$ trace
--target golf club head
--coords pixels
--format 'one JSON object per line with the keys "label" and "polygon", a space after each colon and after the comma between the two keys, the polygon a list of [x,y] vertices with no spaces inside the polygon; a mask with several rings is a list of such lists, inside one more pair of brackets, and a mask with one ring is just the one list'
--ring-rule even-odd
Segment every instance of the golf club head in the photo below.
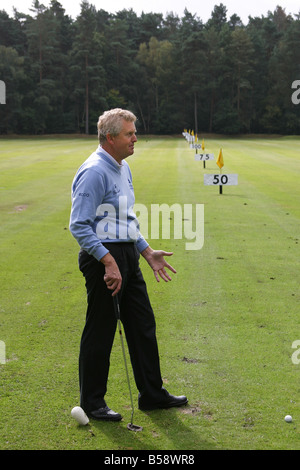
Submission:
{"label": "golf club head", "polygon": [[142,426],[139,426],[132,423],[129,423],[127,426],[127,428],[128,430],[136,432],[141,431],[143,430]]}

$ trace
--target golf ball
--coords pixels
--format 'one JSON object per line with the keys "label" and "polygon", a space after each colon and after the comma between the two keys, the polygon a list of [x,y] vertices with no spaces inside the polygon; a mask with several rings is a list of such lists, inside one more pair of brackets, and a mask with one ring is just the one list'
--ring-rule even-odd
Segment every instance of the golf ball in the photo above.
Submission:
{"label": "golf ball", "polygon": [[292,422],[292,416],[290,415],[286,415],[285,417],[285,421],[289,423]]}
{"label": "golf ball", "polygon": [[84,411],[81,407],[77,406],[75,406],[71,411],[71,415],[80,425],[84,425],[88,424],[89,420],[89,419]]}

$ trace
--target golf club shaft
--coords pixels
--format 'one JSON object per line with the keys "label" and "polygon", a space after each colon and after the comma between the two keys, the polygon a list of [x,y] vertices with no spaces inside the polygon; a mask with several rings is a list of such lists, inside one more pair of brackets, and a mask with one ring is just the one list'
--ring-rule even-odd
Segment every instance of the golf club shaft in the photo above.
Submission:
{"label": "golf club shaft", "polygon": [[132,395],[129,376],[126,358],[125,348],[124,343],[121,325],[120,314],[120,310],[119,301],[117,295],[113,297],[113,300],[115,313],[117,320],[117,324],[119,332],[121,343],[122,351],[124,362],[126,374],[128,385],[131,403],[132,412],[131,415],[131,424],[133,424],[133,420],[134,408]]}

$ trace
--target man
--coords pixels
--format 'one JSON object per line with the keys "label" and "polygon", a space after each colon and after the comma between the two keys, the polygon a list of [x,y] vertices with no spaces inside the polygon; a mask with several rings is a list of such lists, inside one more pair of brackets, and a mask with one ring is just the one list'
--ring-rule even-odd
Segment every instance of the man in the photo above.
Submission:
{"label": "man", "polygon": [[116,319],[113,306],[113,297],[119,294],[121,318],[124,327],[136,384],[139,391],[138,403],[141,410],[180,406],[188,403],[185,396],[172,396],[162,386],[159,358],[155,329],[155,320],[148,296],[146,286],[138,262],[141,253],[152,268],[157,281],[161,278],[167,282],[171,280],[166,268],[175,273],[175,269],[165,261],[164,256],[171,256],[172,253],[152,249],[139,232],[139,226],[133,210],[134,198],[131,172],[125,159],[134,153],[134,145],[137,140],[135,127],[136,117],[131,112],[117,108],[106,112],[98,118],[98,135],[100,144],[97,149],[83,164],[76,173],[72,186],[72,206],[69,229],[81,247],[79,254],[79,267],[85,277],[87,293],[87,308],[86,321],[81,340],[79,359],[80,398],[81,406],[90,418],[120,421],[123,417],[109,408],[104,399],[107,389],[110,355],[116,328]]}

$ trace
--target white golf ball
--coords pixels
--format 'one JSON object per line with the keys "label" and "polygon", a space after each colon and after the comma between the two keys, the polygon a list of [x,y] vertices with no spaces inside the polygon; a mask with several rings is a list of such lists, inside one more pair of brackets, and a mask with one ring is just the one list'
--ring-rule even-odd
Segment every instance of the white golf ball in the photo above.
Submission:
{"label": "white golf ball", "polygon": [[286,415],[285,417],[285,421],[289,423],[292,422],[292,416],[290,415]]}
{"label": "white golf ball", "polygon": [[84,411],[81,407],[77,406],[75,406],[71,411],[71,416],[81,425],[85,425],[89,423],[89,419]]}

